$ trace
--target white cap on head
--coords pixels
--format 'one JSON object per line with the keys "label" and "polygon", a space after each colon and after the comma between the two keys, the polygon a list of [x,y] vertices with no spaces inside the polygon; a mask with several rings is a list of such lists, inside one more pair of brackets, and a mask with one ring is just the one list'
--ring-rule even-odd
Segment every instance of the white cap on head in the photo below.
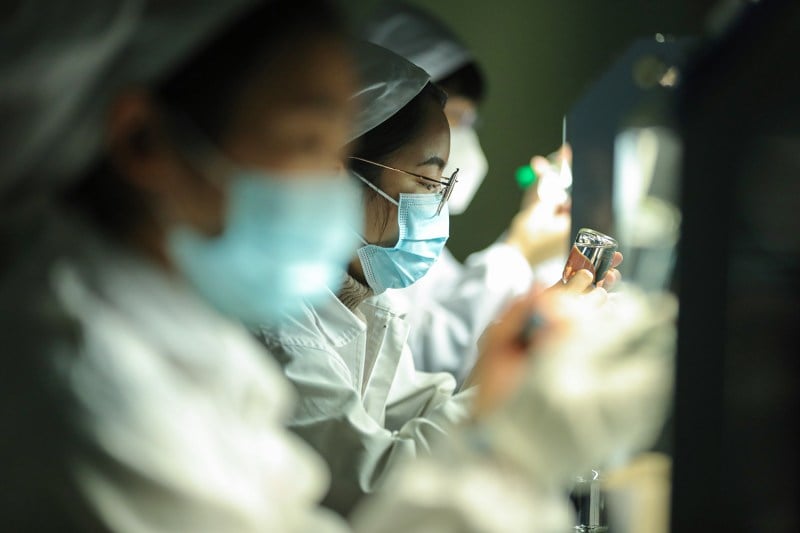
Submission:
{"label": "white cap on head", "polygon": [[353,46],[359,76],[356,93],[351,97],[356,100],[357,111],[352,132],[349,141],[356,139],[387,120],[399,111],[421,92],[430,79],[427,72],[402,57],[383,47],[364,41],[356,41]]}
{"label": "white cap on head", "polygon": [[3,154],[0,160],[0,197],[22,184],[35,193],[53,191],[79,177],[101,151],[107,107],[116,91],[130,85],[151,85],[208,40],[237,14],[256,2],[252,0],[228,0],[216,2],[197,2],[190,0],[79,0],[71,2],[52,2],[48,0],[17,1],[0,22],[3,44],[0,48],[0,145]]}
{"label": "white cap on head", "polygon": [[391,4],[378,10],[365,22],[363,36],[369,41],[389,49],[404,57],[430,74],[433,81],[439,81],[472,61],[473,56],[457,36],[439,21],[421,9],[404,4]]}

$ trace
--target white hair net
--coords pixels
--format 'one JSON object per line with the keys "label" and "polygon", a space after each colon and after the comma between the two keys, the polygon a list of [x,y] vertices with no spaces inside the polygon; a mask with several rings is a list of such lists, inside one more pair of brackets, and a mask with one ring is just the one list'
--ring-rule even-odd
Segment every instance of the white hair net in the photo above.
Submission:
{"label": "white hair net", "polygon": [[419,8],[403,4],[392,4],[378,10],[365,22],[363,35],[369,41],[389,49],[419,66],[430,74],[433,81],[439,81],[473,60],[472,55],[459,38],[438,20]]}
{"label": "white hair net", "polygon": [[80,176],[101,150],[106,108],[117,89],[131,84],[148,85],[158,80],[200,46],[236,14],[255,0],[229,0],[214,2],[198,2],[190,0],[83,0],[71,2],[54,2],[47,0],[20,0],[3,7],[0,23],[3,44],[0,48],[0,144],[3,156],[0,160],[0,197],[24,182],[26,190],[41,192],[53,190]]}
{"label": "white hair net", "polygon": [[352,132],[349,141],[359,137],[390,118],[418,95],[430,80],[430,76],[423,70],[402,57],[385,48],[363,41],[358,41],[353,45],[359,76],[358,88],[353,97],[356,101],[357,111]]}

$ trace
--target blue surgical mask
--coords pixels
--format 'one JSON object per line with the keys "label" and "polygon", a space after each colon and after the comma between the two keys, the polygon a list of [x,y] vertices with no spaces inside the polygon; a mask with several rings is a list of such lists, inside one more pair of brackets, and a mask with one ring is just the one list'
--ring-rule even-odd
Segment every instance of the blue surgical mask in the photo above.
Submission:
{"label": "blue surgical mask", "polygon": [[351,181],[333,177],[305,178],[300,179],[243,172],[229,179],[225,228],[219,236],[207,237],[188,227],[173,229],[168,236],[168,250],[176,266],[207,300],[220,311],[251,325],[267,323],[282,315],[297,312],[305,300],[311,304],[330,290],[337,289],[358,242],[352,228],[362,228],[361,194]]}
{"label": "blue surgical mask", "polygon": [[377,295],[388,289],[395,289],[408,287],[425,275],[441,254],[449,235],[449,215],[446,204],[440,214],[436,214],[441,198],[441,194],[400,194],[399,203],[361,176],[356,174],[359,179],[390,202],[398,206],[399,239],[394,247],[388,248],[371,244],[361,247],[357,252],[368,284]]}

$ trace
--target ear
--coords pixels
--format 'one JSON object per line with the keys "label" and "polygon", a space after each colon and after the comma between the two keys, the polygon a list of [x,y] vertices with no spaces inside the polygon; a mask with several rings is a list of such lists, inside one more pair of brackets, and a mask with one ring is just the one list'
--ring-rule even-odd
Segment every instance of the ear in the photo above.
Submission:
{"label": "ear", "polygon": [[168,139],[156,108],[149,94],[145,90],[131,89],[121,93],[111,105],[107,119],[106,141],[112,164],[122,178],[131,182],[139,188],[152,192],[162,192],[173,185],[171,182],[177,174],[185,172],[180,160]]}

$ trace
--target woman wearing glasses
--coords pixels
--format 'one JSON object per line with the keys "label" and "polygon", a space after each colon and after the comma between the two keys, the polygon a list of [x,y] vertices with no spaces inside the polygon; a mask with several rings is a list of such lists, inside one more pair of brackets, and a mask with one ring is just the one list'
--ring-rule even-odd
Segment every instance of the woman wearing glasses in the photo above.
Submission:
{"label": "woman wearing glasses", "polygon": [[403,310],[396,309],[384,290],[406,286],[420,278],[437,258],[450,234],[445,197],[456,180],[441,176],[449,155],[449,127],[443,111],[446,94],[430,83],[426,72],[387,50],[361,42],[356,50],[362,79],[355,97],[359,110],[345,162],[355,182],[362,186],[365,225],[359,235],[363,243],[354,252],[341,289],[325,302],[306,305],[304,316],[283,318],[274,326],[261,328],[260,337],[278,359],[299,393],[299,402],[290,426],[322,455],[330,466],[332,484],[324,504],[346,515],[363,494],[372,492],[397,462],[428,449],[432,439],[445,433],[445,427],[468,417],[467,399],[454,394],[455,382],[449,374],[417,374],[407,343],[408,329]]}
{"label": "woman wearing glasses", "polygon": [[[450,373],[430,374],[416,371],[407,341],[409,330],[405,312],[387,289],[407,287],[423,276],[439,256],[449,235],[447,197],[457,185],[457,174],[441,175],[449,156],[449,126],[443,111],[446,95],[429,81],[429,74],[386,49],[363,43],[358,51],[361,79],[356,98],[359,110],[346,164],[355,181],[363,186],[364,223],[361,246],[354,252],[341,288],[325,302],[306,305],[305,312],[261,329],[260,337],[279,361],[299,393],[299,402],[289,426],[322,454],[331,469],[332,483],[324,504],[346,515],[364,494],[373,492],[402,460],[424,454],[455,425],[473,417],[473,389],[456,393],[456,382]],[[582,289],[589,283],[580,277],[572,283]]]}

